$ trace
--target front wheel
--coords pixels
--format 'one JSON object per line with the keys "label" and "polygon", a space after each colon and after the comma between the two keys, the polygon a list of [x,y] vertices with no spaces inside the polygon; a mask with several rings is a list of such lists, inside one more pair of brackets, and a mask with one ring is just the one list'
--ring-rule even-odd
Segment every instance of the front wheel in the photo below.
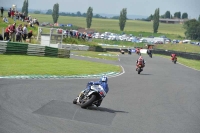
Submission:
{"label": "front wheel", "polygon": [[89,99],[82,104],[81,103],[81,108],[86,108],[92,105],[92,104],[96,99],[96,95],[92,95]]}
{"label": "front wheel", "polygon": [[140,74],[141,70],[141,68],[138,68],[138,74]]}

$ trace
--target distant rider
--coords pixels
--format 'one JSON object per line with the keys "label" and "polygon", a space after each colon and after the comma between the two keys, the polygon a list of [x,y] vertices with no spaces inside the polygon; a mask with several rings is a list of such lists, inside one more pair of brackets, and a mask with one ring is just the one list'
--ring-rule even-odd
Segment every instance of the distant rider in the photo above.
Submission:
{"label": "distant rider", "polygon": [[[81,92],[78,97],[77,103],[78,101],[79,103],[79,97],[84,93],[90,92],[89,91],[92,85],[101,85],[104,90],[106,93],[107,94],[109,90],[108,84],[108,80],[107,76],[102,76],[99,81],[93,82],[95,81],[91,81],[87,83],[86,87],[87,88],[82,91]],[[102,101],[102,99],[98,104],[98,106],[100,106]]]}
{"label": "distant rider", "polygon": [[141,65],[143,69],[145,66],[145,62],[143,58],[142,57],[141,55],[136,62],[136,72],[140,64]]}
{"label": "distant rider", "polygon": [[136,48],[136,52],[139,56],[140,52],[140,48]]}
{"label": "distant rider", "polygon": [[176,57],[177,55],[173,53],[172,53],[171,55],[171,59],[172,61],[178,57]]}

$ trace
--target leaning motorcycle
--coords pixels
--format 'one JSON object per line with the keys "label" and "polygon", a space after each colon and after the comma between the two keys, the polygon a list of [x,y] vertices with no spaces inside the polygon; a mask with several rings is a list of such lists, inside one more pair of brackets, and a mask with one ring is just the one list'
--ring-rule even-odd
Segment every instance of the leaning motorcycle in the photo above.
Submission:
{"label": "leaning motorcycle", "polygon": [[172,60],[172,61],[175,65],[177,61],[177,57],[176,57]]}
{"label": "leaning motorcycle", "polygon": [[139,65],[137,69],[138,74],[140,74],[143,70],[143,69],[142,65]]}
{"label": "leaning motorcycle", "polygon": [[86,108],[93,105],[96,105],[97,107],[100,106],[101,103],[103,99],[106,95],[106,93],[102,87],[101,85],[97,84],[98,85],[94,85],[90,86],[89,90],[85,91],[80,93],[78,97],[76,99],[75,98],[73,102],[74,104],[78,104],[82,107],[80,108]]}

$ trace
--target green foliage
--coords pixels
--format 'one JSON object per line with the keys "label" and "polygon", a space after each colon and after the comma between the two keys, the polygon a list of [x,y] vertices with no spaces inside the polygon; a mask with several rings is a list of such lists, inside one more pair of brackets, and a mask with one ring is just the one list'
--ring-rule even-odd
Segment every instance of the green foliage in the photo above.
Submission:
{"label": "green foliage", "polygon": [[92,23],[93,12],[93,8],[91,7],[89,7],[87,11],[86,19],[87,27],[88,28],[90,28]]}
{"label": "green foliage", "polygon": [[158,7],[155,11],[154,15],[153,28],[153,32],[156,33],[158,32],[159,22],[159,9]]}
{"label": "green foliage", "polygon": [[187,13],[183,13],[182,15],[182,19],[188,19],[188,14]]}
{"label": "green foliage", "polygon": [[53,13],[52,9],[47,9],[49,10],[45,13],[48,14],[52,14]]}
{"label": "green foliage", "polygon": [[169,19],[171,15],[170,16],[170,11],[166,11],[165,15],[166,16],[164,17]]}
{"label": "green foliage", "polygon": [[151,14],[148,18],[148,20],[153,20],[153,15]]}
{"label": "green foliage", "polygon": [[119,23],[120,31],[124,31],[125,23],[126,25],[127,15],[127,9],[125,8],[123,8],[120,13],[119,19]]}
{"label": "green foliage", "polygon": [[174,18],[179,18],[180,20],[181,16],[181,12],[175,12],[174,14]]}
{"label": "green foliage", "polygon": [[200,22],[195,19],[193,19],[185,22],[183,27],[184,27],[185,30],[186,28],[185,35],[188,39],[196,40],[200,40]]}
{"label": "green foliage", "polygon": [[200,23],[200,14],[198,20]]}
{"label": "green foliage", "polygon": [[40,14],[42,12],[38,11],[34,11],[34,14]]}
{"label": "green foliage", "polygon": [[59,15],[59,4],[57,2],[55,5],[54,3],[52,15],[53,19],[53,22],[56,23],[57,23]]}
{"label": "green foliage", "polygon": [[22,13],[25,13],[25,16],[28,16],[28,0],[24,0],[22,8]]}

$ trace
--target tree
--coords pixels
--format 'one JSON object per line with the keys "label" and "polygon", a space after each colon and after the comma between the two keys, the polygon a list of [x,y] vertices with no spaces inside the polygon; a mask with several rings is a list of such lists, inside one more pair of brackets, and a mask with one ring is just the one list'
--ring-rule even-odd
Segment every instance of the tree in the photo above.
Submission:
{"label": "tree", "polygon": [[198,20],[200,23],[200,14]]}
{"label": "tree", "polygon": [[158,7],[155,11],[154,15],[153,24],[153,32],[156,33],[158,32],[159,22],[159,9]]}
{"label": "tree", "polygon": [[76,14],[77,16],[81,16],[81,12],[79,10]]}
{"label": "tree", "polygon": [[166,11],[165,16],[165,18],[168,18],[169,20],[170,16],[170,11]]}
{"label": "tree", "polygon": [[91,7],[89,7],[87,11],[86,19],[87,27],[88,28],[90,28],[92,23],[93,12],[93,8]]}
{"label": "tree", "polygon": [[26,5],[25,16],[28,16],[28,0],[26,0]]}
{"label": "tree", "polygon": [[185,32],[185,36],[189,39],[196,40],[200,40],[200,22],[195,19],[191,19],[193,20],[186,21],[183,26],[186,31]]}
{"label": "tree", "polygon": [[179,18],[180,20],[181,16],[181,12],[175,12],[174,14],[174,18]]}
{"label": "tree", "polygon": [[48,14],[52,14],[53,10],[52,12],[52,9],[47,9],[49,10],[45,13]]}
{"label": "tree", "polygon": [[59,15],[59,4],[57,2],[55,5],[54,3],[52,15],[53,21],[55,23],[57,23]]}
{"label": "tree", "polygon": [[119,20],[119,26],[121,31],[124,31],[125,24],[127,19],[127,9],[125,8],[123,8],[120,13]]}
{"label": "tree", "polygon": [[187,13],[183,13],[182,15],[182,19],[188,19],[188,14]]}
{"label": "tree", "polygon": [[42,12],[38,11],[34,11],[34,14],[40,14]]}
{"label": "tree", "polygon": [[28,0],[24,0],[24,2],[22,8],[22,13],[25,13],[26,18],[28,15]]}
{"label": "tree", "polygon": [[153,20],[153,15],[151,14],[148,18],[148,20]]}

